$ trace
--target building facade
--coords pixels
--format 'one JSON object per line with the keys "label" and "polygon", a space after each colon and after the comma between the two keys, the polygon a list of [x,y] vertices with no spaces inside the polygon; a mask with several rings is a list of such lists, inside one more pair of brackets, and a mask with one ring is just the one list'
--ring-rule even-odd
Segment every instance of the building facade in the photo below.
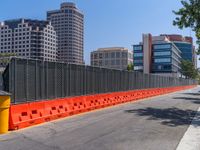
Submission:
{"label": "building facade", "polygon": [[176,45],[181,52],[181,56],[182,60],[187,60],[192,62],[195,67],[196,69],[197,67],[197,55],[195,50],[195,46],[193,44],[193,38],[191,37],[184,37],[181,35],[177,35],[173,34],[171,35],[165,35],[168,39]]}
{"label": "building facade", "polygon": [[136,45],[133,46],[134,67],[135,72],[136,71],[140,71],[146,74],[152,73],[165,75],[172,76],[179,76],[180,72],[181,54],[181,52],[178,47],[165,36],[151,36],[151,34],[144,34],[143,36],[143,40],[140,44]]}
{"label": "building facade", "polygon": [[164,43],[160,44],[154,44],[153,47],[152,65],[151,73],[163,74],[162,73],[166,74],[170,74],[170,73],[174,74],[179,73],[181,68],[180,69],[181,51],[172,43]]}
{"label": "building facade", "polygon": [[61,8],[58,10],[48,11],[47,14],[47,20],[52,22],[53,27],[54,27],[58,37],[58,61],[66,62],[69,63],[84,64],[84,16],[82,12],[80,12],[74,3],[66,2],[61,4]]}
{"label": "building facade", "polygon": [[17,19],[15,20],[8,20],[0,23],[0,53],[2,54],[6,54],[10,53],[15,55],[21,57],[36,59],[48,61],[56,61],[57,53],[57,38],[56,33],[53,27],[48,21],[44,21],[25,19]]}
{"label": "building facade", "polygon": [[133,53],[127,49],[122,47],[113,47],[109,48],[99,48],[98,50],[91,52],[91,65],[94,66],[109,68],[115,69],[126,70],[128,65],[133,63]]}

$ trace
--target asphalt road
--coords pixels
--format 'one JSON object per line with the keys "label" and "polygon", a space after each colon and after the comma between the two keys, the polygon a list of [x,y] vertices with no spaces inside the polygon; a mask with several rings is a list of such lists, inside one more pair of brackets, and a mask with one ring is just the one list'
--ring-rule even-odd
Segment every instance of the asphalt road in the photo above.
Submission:
{"label": "asphalt road", "polygon": [[137,102],[125,104],[114,107],[101,110],[52,122],[18,131],[9,133],[9,134],[0,136],[0,150],[175,150],[194,117],[200,105],[200,88],[196,88],[194,89],[157,97]]}

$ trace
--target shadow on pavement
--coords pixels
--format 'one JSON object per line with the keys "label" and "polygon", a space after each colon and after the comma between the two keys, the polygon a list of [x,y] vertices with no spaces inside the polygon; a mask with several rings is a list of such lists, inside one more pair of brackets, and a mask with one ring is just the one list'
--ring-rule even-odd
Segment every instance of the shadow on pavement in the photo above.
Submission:
{"label": "shadow on pavement", "polygon": [[190,101],[195,104],[200,104],[200,98],[188,97],[175,97],[172,99],[177,99],[186,100]]}
{"label": "shadow on pavement", "polygon": [[[133,113],[139,116],[148,116],[148,120],[157,120],[161,121],[161,124],[166,125],[172,127],[188,125],[190,125],[196,113],[196,111],[190,110],[183,110],[173,107],[175,108],[169,108],[163,109],[148,107],[147,108],[141,109],[129,110],[125,110],[125,113]],[[200,124],[196,123],[195,125],[195,122],[199,122],[198,121],[200,118],[200,117],[195,119],[197,120],[196,121],[194,120],[194,126],[198,126]]]}
{"label": "shadow on pavement", "polygon": [[196,96],[200,96],[200,93],[182,93],[186,95]]}

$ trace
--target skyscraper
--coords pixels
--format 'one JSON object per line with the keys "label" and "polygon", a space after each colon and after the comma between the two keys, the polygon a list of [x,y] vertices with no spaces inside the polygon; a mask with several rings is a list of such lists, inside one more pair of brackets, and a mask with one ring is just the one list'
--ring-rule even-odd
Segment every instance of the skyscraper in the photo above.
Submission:
{"label": "skyscraper", "polygon": [[56,61],[57,53],[57,40],[56,33],[53,27],[48,21],[44,21],[27,19],[16,19],[14,20],[7,20],[5,21],[0,23],[0,53],[11,53],[16,55],[17,56],[26,58],[30,58],[49,61]]}
{"label": "skyscraper", "polygon": [[58,10],[48,11],[47,14],[47,20],[51,22],[54,27],[58,37],[58,61],[61,61],[70,63],[83,64],[84,62],[84,16],[82,12],[78,9],[74,3],[68,2],[66,2],[61,4],[61,8]]}

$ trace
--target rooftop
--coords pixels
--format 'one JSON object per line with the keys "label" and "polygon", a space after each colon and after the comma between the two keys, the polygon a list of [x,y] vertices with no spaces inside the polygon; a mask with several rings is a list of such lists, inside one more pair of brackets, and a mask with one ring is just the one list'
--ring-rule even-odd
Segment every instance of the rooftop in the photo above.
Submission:
{"label": "rooftop", "polygon": [[117,50],[124,51],[122,50],[126,51],[129,49],[122,47],[108,47],[106,48],[100,48],[96,50],[99,51],[115,51]]}
{"label": "rooftop", "polygon": [[10,27],[8,28],[14,29],[18,27],[18,24],[24,23],[28,23],[28,25],[34,27],[32,28],[40,27],[38,28],[42,29],[48,25],[49,23],[48,21],[42,20],[36,20],[30,19],[18,18],[20,19],[15,19],[7,20],[3,22],[1,22],[2,25],[6,25]]}

